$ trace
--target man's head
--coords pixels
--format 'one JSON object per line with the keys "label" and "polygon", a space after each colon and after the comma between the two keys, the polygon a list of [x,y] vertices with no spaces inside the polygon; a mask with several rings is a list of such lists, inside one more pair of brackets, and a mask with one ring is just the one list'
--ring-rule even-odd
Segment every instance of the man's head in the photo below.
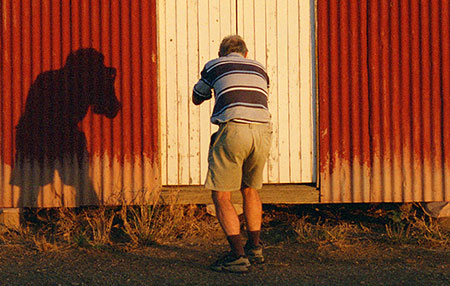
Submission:
{"label": "man's head", "polygon": [[226,37],[222,40],[222,41],[220,45],[219,52],[219,57],[225,56],[233,52],[239,53],[243,56],[246,57],[248,52],[248,50],[244,41],[239,35],[231,35]]}
{"label": "man's head", "polygon": [[63,68],[72,75],[72,80],[70,88],[72,93],[76,93],[85,97],[87,101],[93,108],[93,113],[102,114],[109,118],[115,117],[119,110],[121,105],[116,96],[114,84],[116,75],[116,69],[112,67],[108,67],[104,65],[104,55],[98,51],[92,48],[83,48],[70,53]]}
{"label": "man's head", "polygon": [[78,69],[82,68],[89,69],[100,69],[104,67],[104,55],[96,50],[92,48],[82,48],[72,52],[67,56],[65,67],[71,69]]}

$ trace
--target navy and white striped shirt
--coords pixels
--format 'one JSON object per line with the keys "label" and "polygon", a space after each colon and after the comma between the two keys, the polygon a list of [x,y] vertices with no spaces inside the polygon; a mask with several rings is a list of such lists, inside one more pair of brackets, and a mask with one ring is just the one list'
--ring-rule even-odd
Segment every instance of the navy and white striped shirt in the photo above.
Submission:
{"label": "navy and white striped shirt", "polygon": [[238,53],[230,53],[229,55],[212,60],[207,63],[201,73],[201,78],[194,87],[192,96],[203,101],[212,98],[211,88],[214,90],[215,100],[215,104],[211,120],[212,123],[217,124],[223,123],[231,120],[236,121],[254,123],[263,123],[270,122],[271,116],[268,109],[268,90],[269,80],[265,67],[255,60],[247,59]]}

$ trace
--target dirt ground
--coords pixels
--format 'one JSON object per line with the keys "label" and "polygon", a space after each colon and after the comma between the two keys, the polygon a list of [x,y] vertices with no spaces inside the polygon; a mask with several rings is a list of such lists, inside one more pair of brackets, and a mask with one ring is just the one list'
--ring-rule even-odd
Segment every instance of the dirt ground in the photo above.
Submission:
{"label": "dirt ground", "polygon": [[[366,217],[361,214],[369,211],[360,209],[350,212],[346,209],[342,210],[335,208],[320,208],[319,221],[335,219],[340,222],[345,221],[354,225],[364,224],[372,230],[358,233],[356,239],[348,238],[337,240],[329,238],[318,243],[311,240],[304,242],[299,241],[285,222],[293,215],[277,211],[273,213],[266,209],[264,227],[262,238],[265,243],[266,264],[253,266],[249,274],[219,273],[209,270],[209,265],[227,250],[227,242],[217,225],[212,235],[165,241],[149,246],[131,247],[127,244],[116,243],[108,246],[60,246],[54,249],[50,247],[46,250],[38,249],[28,242],[0,243],[0,285],[450,285],[450,247],[446,245],[437,246],[423,245],[419,243],[394,243],[386,238],[383,228],[383,223],[386,218],[391,219],[386,215],[371,221],[374,216]],[[317,208],[311,208],[310,217]],[[321,228],[330,231],[333,228]]]}
{"label": "dirt ground", "polygon": [[110,249],[61,249],[43,252],[28,250],[21,246],[0,246],[0,280],[2,285],[450,285],[450,250],[426,249],[418,247],[400,247],[372,244],[367,246],[363,244],[337,248],[331,244],[318,247],[291,242],[286,242],[267,246],[265,252],[268,261],[263,265],[252,267],[251,272],[247,274],[217,273],[209,270],[208,265],[214,261],[221,252],[226,250],[225,241],[217,245],[181,243],[153,246],[131,250],[108,248]]}

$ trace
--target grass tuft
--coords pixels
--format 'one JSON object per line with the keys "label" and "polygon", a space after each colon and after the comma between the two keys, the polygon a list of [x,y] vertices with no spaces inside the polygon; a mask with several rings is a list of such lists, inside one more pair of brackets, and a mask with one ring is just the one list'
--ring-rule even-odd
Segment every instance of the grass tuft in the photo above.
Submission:
{"label": "grass tuft", "polygon": [[46,235],[41,233],[36,233],[38,234],[32,234],[31,239],[34,245],[34,248],[40,252],[46,252],[59,250],[61,248],[54,242],[50,242]]}
{"label": "grass tuft", "polygon": [[[91,244],[94,246],[106,246],[111,245],[111,231],[113,227],[113,223],[116,215],[115,211],[104,207],[98,207],[100,208],[88,211],[83,211],[84,219],[88,225],[87,232],[91,234]],[[80,236],[83,237],[83,235]]]}
{"label": "grass tuft", "polygon": [[303,216],[294,223],[293,228],[297,236],[296,238],[298,242],[303,243],[313,243],[319,245],[326,243],[331,243],[335,245],[344,245],[350,243],[350,238],[355,231],[355,226],[345,222],[340,223],[336,225],[331,224],[326,222],[320,222],[313,223],[307,220],[310,218],[307,216]]}

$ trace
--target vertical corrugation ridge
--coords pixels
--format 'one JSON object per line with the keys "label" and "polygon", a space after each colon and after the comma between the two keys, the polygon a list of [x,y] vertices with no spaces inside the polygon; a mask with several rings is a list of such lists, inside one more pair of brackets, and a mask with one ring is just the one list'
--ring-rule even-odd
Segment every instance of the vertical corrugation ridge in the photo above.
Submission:
{"label": "vertical corrugation ridge", "polygon": [[319,152],[318,156],[319,162],[318,166],[320,176],[318,182],[318,184],[321,190],[321,201],[324,198],[330,198],[331,183],[329,170],[331,161],[330,154],[331,139],[329,127],[330,120],[329,91],[331,61],[329,57],[330,52],[329,49],[329,40],[330,38],[328,17],[329,5],[329,1],[318,1],[317,14],[317,50],[319,62],[317,69],[319,74],[318,79],[318,91],[319,95],[318,99],[318,103],[320,107],[318,111],[318,130]]}
{"label": "vertical corrugation ridge", "polygon": [[[139,83],[134,81],[135,77],[140,78],[139,68],[134,66],[137,62],[133,61],[133,57],[131,55],[141,56],[137,53],[135,53],[134,49],[133,40],[136,38],[131,36],[134,34],[137,36],[139,35],[135,30],[135,24],[132,17],[134,8],[136,3],[134,0],[128,3],[127,19],[129,23],[128,26],[127,37],[130,39],[128,45],[128,49],[130,54],[129,59],[129,72],[131,76],[129,80],[130,88],[130,99],[129,103],[131,107],[130,126],[131,130],[130,135],[130,149],[134,153],[135,150],[137,154],[141,154],[140,150],[138,149],[135,140],[138,138],[137,133],[139,130],[136,125],[137,125],[137,121],[135,118],[139,113],[139,107],[134,104],[135,102],[134,98],[136,89],[134,85]],[[134,156],[130,158],[131,162],[131,181],[130,188],[134,191],[139,182],[138,175],[138,170],[139,158],[135,158]]]}
{"label": "vertical corrugation ridge", "polygon": [[398,1],[392,3],[392,13],[390,13],[390,25],[392,32],[390,35],[390,52],[389,61],[391,62],[390,67],[390,91],[391,96],[389,113],[391,114],[391,124],[390,132],[392,167],[392,172],[390,175],[390,184],[392,184],[392,193],[390,196],[391,200],[400,200],[404,199],[404,195],[402,193],[402,182],[401,178],[402,166],[402,156],[395,156],[396,153],[401,154],[401,136],[395,136],[395,133],[401,134],[401,120],[395,120],[395,117],[401,117],[401,110],[402,112],[400,93],[401,80],[400,71],[401,67],[400,58],[400,48],[401,44],[400,39],[400,30],[401,20]]}
{"label": "vertical corrugation ridge", "polygon": [[[330,87],[335,96],[330,97],[330,107],[339,106],[340,87],[339,76],[339,53],[330,66]],[[329,10],[331,15],[330,24],[330,45],[331,51],[335,53],[338,51],[339,41],[338,37],[339,15],[339,9],[336,5],[335,1],[329,1],[335,5]],[[331,142],[330,143],[330,149],[334,151],[337,147],[335,143],[339,144],[339,142],[335,142],[336,135],[340,138],[339,109],[330,108],[330,123],[332,132],[330,135]],[[336,174],[330,178],[332,191],[335,187],[340,186],[339,178],[340,180],[342,169],[339,164],[339,157],[335,156],[334,152],[330,154],[331,164],[330,169],[334,169],[336,166]],[[342,200],[342,191],[332,195],[338,200]],[[340,154],[344,150],[339,150]]]}
{"label": "vertical corrugation ridge", "polygon": [[[0,34],[0,109],[4,111],[4,106],[3,101],[5,96],[3,90],[3,85],[4,87],[3,80],[4,76],[3,75],[4,70],[3,57],[3,50],[4,46],[3,41],[3,36],[5,32],[4,29],[4,2],[0,0],[0,18],[1,16],[0,29],[1,33]],[[0,155],[2,160],[0,160],[0,188],[2,188],[6,185],[5,182],[5,170],[3,160],[4,156],[5,158],[5,153],[4,140],[0,140]],[[3,116],[4,112],[1,112],[0,117],[0,138],[4,138],[4,129],[5,121]],[[0,192],[0,200],[5,201],[7,200],[4,195],[4,192]]]}
{"label": "vertical corrugation ridge", "polygon": [[[399,4],[400,8],[400,26],[401,31],[405,31],[400,33],[400,39],[402,51],[400,58],[401,65],[400,90],[400,95],[409,95],[402,98],[399,94],[400,106],[400,111],[401,125],[399,133],[401,134],[400,139],[401,145],[402,177],[398,178],[401,183],[405,177],[410,177],[411,191],[409,194],[405,194],[404,201],[412,200],[411,194],[415,192],[414,188],[416,187],[413,163],[414,161],[413,151],[414,141],[413,123],[412,123],[414,111],[413,101],[414,97],[413,90],[413,64],[411,58],[413,54],[414,47],[413,42],[414,35],[419,38],[418,34],[413,32],[413,27],[411,22],[410,24],[410,17],[413,8],[410,1],[404,5],[403,3]],[[404,72],[405,69],[409,70],[410,72]]]}
{"label": "vertical corrugation ridge", "polygon": [[140,97],[136,96],[134,101],[137,109],[141,109],[142,111],[137,113],[135,116],[138,118],[138,128],[136,128],[138,131],[138,138],[136,141],[138,145],[138,149],[140,164],[138,167],[140,179],[139,177],[139,185],[145,185],[145,171],[144,164],[145,156],[144,158],[143,136],[144,132],[143,125],[144,118],[143,118],[143,85],[142,81],[144,80],[143,71],[142,39],[142,26],[143,12],[142,2],[140,2],[136,5],[138,6],[137,13],[136,25],[138,30],[137,34],[137,38],[135,41],[135,49],[137,50],[137,54],[139,54],[140,61],[137,61],[139,65],[139,78],[136,78],[136,95],[140,94]]}
{"label": "vertical corrugation ridge", "polygon": [[[411,97],[412,105],[411,121],[412,135],[412,165],[422,164],[421,157],[422,157],[421,138],[422,131],[421,128],[421,123],[416,121],[421,118],[421,103],[422,83],[421,79],[422,75],[422,71],[421,67],[422,63],[422,56],[420,52],[422,36],[421,29],[421,22],[417,20],[410,23],[413,25],[412,29],[416,32],[416,37],[412,39],[412,48],[410,60],[412,65],[411,70],[412,75],[411,78],[412,87],[411,91],[412,99]],[[423,183],[422,168],[413,168],[414,194],[416,197],[422,195]],[[412,1],[411,16],[420,19],[421,17],[421,9],[419,1]],[[404,131],[408,133],[408,130]]]}
{"label": "vertical corrugation ridge", "polygon": [[[4,76],[3,75],[4,70],[3,57],[3,50],[4,46],[3,41],[3,36],[5,32],[4,29],[4,2],[0,0],[0,18],[1,16],[0,29],[1,33],[0,34],[0,110],[4,110],[3,102],[4,98],[3,85],[4,87],[3,80]],[[4,188],[2,187],[5,186],[5,171],[4,167],[3,158],[5,157],[4,144],[4,140],[0,140],[0,157],[2,160],[0,160],[0,188]],[[1,112],[0,117],[0,138],[4,138],[4,129],[5,121],[3,117],[4,112]],[[0,192],[0,201],[6,201],[4,194],[4,192]]]}
{"label": "vertical corrugation ridge", "polygon": [[[0,7],[1,9],[1,24],[0,45],[1,60],[0,61],[1,66],[0,67],[0,80],[1,88],[0,92],[1,110],[7,110],[7,100],[9,100],[8,87],[7,82],[10,82],[8,73],[8,69],[10,66],[7,61],[8,57],[8,39],[10,35],[8,32],[8,19],[12,18],[8,16],[8,1],[3,0]],[[4,163],[6,157],[10,155],[8,151],[8,145],[12,143],[7,140],[3,139],[9,137],[7,130],[9,122],[8,116],[11,116],[5,112],[1,112],[0,119],[1,117],[2,123],[0,126],[0,135],[2,139],[0,145],[1,149],[2,160],[0,161],[2,164],[1,172],[2,178],[2,186],[6,184]],[[10,199],[2,191],[0,198],[8,202],[9,204]]]}
{"label": "vertical corrugation ridge", "polygon": [[[446,0],[442,0],[441,18],[442,20],[440,24],[440,49],[441,59],[440,57],[442,78],[441,85],[442,85],[441,92],[442,106],[441,108],[443,116],[442,129],[442,149],[443,159],[442,168],[444,188],[446,190],[450,190],[450,176],[448,176],[448,172],[450,165],[450,143],[450,132],[445,132],[446,130],[450,130],[450,120],[444,120],[450,118],[450,96],[444,96],[450,94],[450,73],[446,72],[450,70],[450,58],[446,53],[450,44],[450,12],[448,8],[450,5],[450,1]],[[444,200],[450,201],[450,194],[448,191],[444,193]],[[443,8],[447,7],[447,9]]]}
{"label": "vertical corrugation ridge", "polygon": [[[436,145],[432,147],[431,154],[432,181],[430,188],[430,196],[426,199],[433,200],[440,199],[435,196],[433,189],[443,189],[443,181],[442,174],[439,169],[439,166],[442,166],[442,145],[443,143],[440,139],[442,138],[441,131],[442,133],[441,125],[444,118],[441,111],[442,102],[440,97],[441,89],[441,77],[442,71],[441,67],[439,45],[435,44],[439,42],[439,21],[431,21],[431,53],[432,65],[431,84],[431,110],[432,114],[431,121],[432,134],[431,139]],[[441,9],[440,4],[431,6],[430,16],[432,20],[436,18],[441,19]]]}
{"label": "vertical corrugation ridge", "polygon": [[421,138],[422,158],[421,158],[423,166],[422,174],[423,178],[423,185],[421,197],[429,201],[431,192],[430,188],[432,184],[431,179],[432,171],[431,166],[431,150],[432,146],[431,139],[431,112],[430,108],[431,96],[430,92],[431,86],[431,42],[430,36],[431,32],[430,27],[431,22],[430,19],[430,8],[429,1],[422,1],[420,10],[422,14],[420,18],[421,24],[421,68],[422,74],[420,78],[422,82],[421,99],[421,111],[422,131]]}

